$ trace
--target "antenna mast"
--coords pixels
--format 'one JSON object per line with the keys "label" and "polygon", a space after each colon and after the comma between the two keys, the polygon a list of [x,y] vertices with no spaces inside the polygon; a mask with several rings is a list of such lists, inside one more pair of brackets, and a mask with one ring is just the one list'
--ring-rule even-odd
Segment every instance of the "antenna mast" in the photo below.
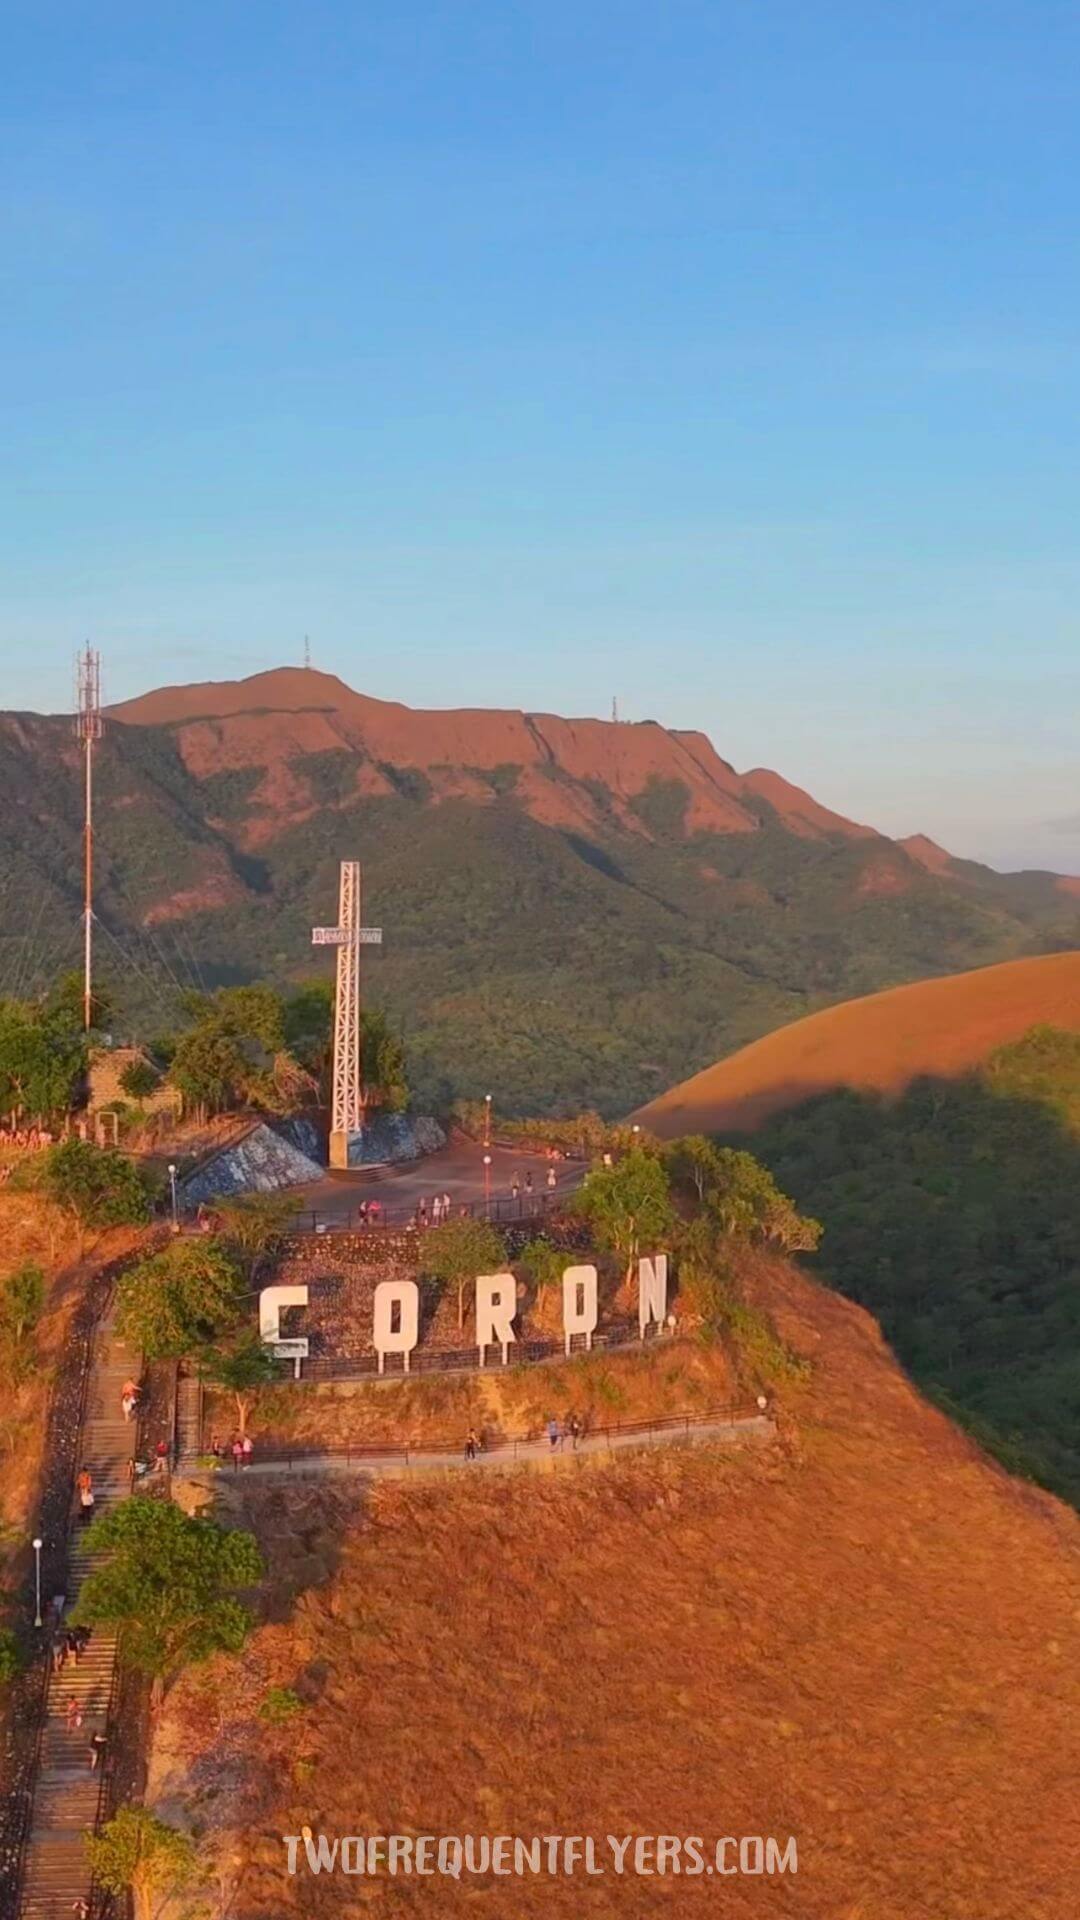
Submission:
{"label": "antenna mast", "polygon": [[304,635],[304,668],[310,670],[312,665],[311,656],[311,648],[309,636]]}
{"label": "antenna mast", "polygon": [[75,722],[76,736],[83,745],[85,766],[84,881],[84,979],[83,1008],[84,1028],[89,1031],[93,1022],[92,981],[93,905],[93,749],[102,736],[100,688],[100,654],[87,645],[76,659],[77,708]]}

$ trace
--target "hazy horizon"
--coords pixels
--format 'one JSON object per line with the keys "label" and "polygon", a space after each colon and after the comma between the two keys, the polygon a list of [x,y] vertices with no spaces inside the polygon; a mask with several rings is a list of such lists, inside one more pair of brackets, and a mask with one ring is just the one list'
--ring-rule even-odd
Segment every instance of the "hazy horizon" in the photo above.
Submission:
{"label": "hazy horizon", "polygon": [[1080,17],[1000,6],[875,9],[841,0],[826,15],[780,0],[721,8],[680,0],[663,9],[603,0],[337,5],[331,0],[195,3],[178,15],[117,0],[88,11],[18,0],[5,17],[0,362],[6,481],[0,527],[0,637],[5,707],[63,708],[76,646],[100,646],[113,698],[165,681],[252,672],[312,645],[316,663],[382,698],[609,714],[702,728],[735,765],[771,764],[832,807],[897,836],[922,830],[959,855],[1079,870],[1080,260]]}

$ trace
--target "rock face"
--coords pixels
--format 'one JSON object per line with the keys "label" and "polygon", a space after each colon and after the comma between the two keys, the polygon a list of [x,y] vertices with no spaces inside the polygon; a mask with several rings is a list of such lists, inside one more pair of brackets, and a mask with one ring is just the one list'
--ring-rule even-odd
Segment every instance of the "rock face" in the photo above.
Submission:
{"label": "rock face", "polygon": [[[193,1205],[244,1192],[272,1192],[318,1182],[326,1173],[324,1146],[314,1121],[299,1117],[274,1126],[267,1123],[256,1125],[242,1140],[222,1150],[187,1177],[182,1184],[185,1204]],[[446,1145],[446,1134],[431,1116],[380,1115],[350,1142],[350,1164],[357,1167],[376,1166],[413,1161]]]}
{"label": "rock face", "polygon": [[438,1122],[430,1116],[414,1116],[406,1114],[382,1114],[368,1123],[359,1135],[351,1136],[349,1148],[349,1164],[358,1167],[402,1163],[414,1161],[445,1146],[447,1137]]}
{"label": "rock face", "polygon": [[245,1192],[272,1192],[315,1182],[324,1176],[323,1166],[266,1123],[257,1126],[239,1142],[223,1150],[192,1173],[182,1184],[185,1204],[194,1205]]}

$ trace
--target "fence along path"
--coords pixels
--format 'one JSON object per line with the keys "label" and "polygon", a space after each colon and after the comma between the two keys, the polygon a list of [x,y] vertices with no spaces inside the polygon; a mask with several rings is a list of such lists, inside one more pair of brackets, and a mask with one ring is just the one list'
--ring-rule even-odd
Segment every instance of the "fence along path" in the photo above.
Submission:
{"label": "fence along path", "polygon": [[[116,1636],[96,1627],[78,1663],[50,1673],[23,1871],[20,1920],[70,1920],[74,1902],[91,1896],[90,1873],[82,1838],[95,1827],[108,1758],[107,1748],[96,1772],[90,1766],[90,1737],[95,1733],[105,1734],[117,1670]],[[114,1335],[111,1309],[98,1329],[91,1366],[82,1434],[80,1466],[92,1473],[96,1515],[108,1510],[129,1494],[127,1463],[134,1449],[135,1429],[123,1420],[120,1395],[126,1378],[138,1378],[139,1358]],[[77,1521],[70,1538],[65,1592],[68,1609],[75,1603],[82,1581],[93,1564]],[[74,1697],[79,1703],[83,1724],[68,1729],[68,1704]],[[47,1619],[53,1595],[43,1594],[43,1611]]]}

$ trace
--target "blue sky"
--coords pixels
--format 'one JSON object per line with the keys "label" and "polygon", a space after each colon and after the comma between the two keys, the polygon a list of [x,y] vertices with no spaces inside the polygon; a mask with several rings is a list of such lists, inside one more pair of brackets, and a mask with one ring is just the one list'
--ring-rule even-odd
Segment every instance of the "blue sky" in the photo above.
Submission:
{"label": "blue sky", "polygon": [[772,764],[841,810],[897,833],[923,828],[961,854],[1080,870],[1080,662],[1080,14],[1066,4],[597,0],[153,1],[0,0],[0,705],[68,706],[72,652],[86,637],[102,648],[111,698],[171,679],[230,677],[300,657],[306,631],[317,663],[366,691],[423,705],[465,703],[604,713],[703,727],[736,765]]}

